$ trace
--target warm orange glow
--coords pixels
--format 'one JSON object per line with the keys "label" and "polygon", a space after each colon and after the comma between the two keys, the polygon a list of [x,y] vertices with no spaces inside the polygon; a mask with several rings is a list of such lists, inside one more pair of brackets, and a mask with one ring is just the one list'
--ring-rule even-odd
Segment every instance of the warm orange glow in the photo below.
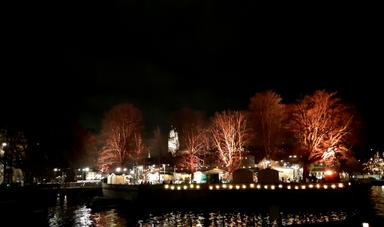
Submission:
{"label": "warm orange glow", "polygon": [[177,186],[177,190],[181,190],[181,186]]}
{"label": "warm orange glow", "polygon": [[309,188],[313,188],[313,185],[311,184],[310,183]]}
{"label": "warm orange glow", "polygon": [[320,188],[320,184],[316,184],[316,188]]}
{"label": "warm orange glow", "polygon": [[237,188],[235,189],[240,189],[240,186],[238,185],[234,186]]}
{"label": "warm orange glow", "polygon": [[100,170],[103,171],[108,171],[114,166],[120,166],[124,163],[138,160],[144,152],[144,145],[142,135],[142,115],[139,109],[131,104],[121,104],[114,107],[108,112],[105,115],[102,125],[101,134],[103,135],[104,145],[99,153],[97,162]]}
{"label": "warm orange glow", "polygon": [[258,183],[257,188],[258,189],[262,188],[261,187]]}
{"label": "warm orange glow", "polygon": [[170,190],[174,190],[175,188],[176,187],[172,185],[170,188],[172,189]]}
{"label": "warm orange glow", "polygon": [[280,102],[282,102],[282,98],[276,93],[270,90],[264,92],[258,93],[251,98],[249,108],[250,106],[250,114],[252,119],[253,125],[252,125],[259,133],[258,138],[266,153],[266,155],[270,155],[277,147],[277,144],[273,141],[278,141],[282,134],[282,122],[284,118],[284,105]]}
{"label": "warm orange glow", "polygon": [[324,173],[324,175],[329,176],[333,175],[334,173],[334,171],[330,170],[326,170]]}
{"label": "warm orange glow", "polygon": [[291,186],[289,185],[288,184],[287,189],[291,189]]}
{"label": "warm orange glow", "polygon": [[223,183],[222,188],[226,189],[228,187],[226,186],[228,185],[224,184]]}
{"label": "warm orange glow", "polygon": [[[319,90],[310,95],[305,96],[302,100],[295,104],[292,109],[292,114],[289,127],[301,146],[303,147],[301,155],[306,161],[309,164],[315,161],[319,158],[327,158],[323,161],[332,162],[335,160],[335,153],[342,155],[348,153],[348,148],[344,145],[349,145],[353,142],[350,135],[353,134],[353,124],[354,118],[351,109],[347,107],[335,93],[330,93],[323,90]],[[308,177],[309,170],[306,167],[303,172],[304,178]]]}
{"label": "warm orange glow", "polygon": [[252,183],[250,184],[250,188],[254,188],[255,185]]}
{"label": "warm orange glow", "polygon": [[211,191],[213,188],[213,186],[210,185],[209,188]]}
{"label": "warm orange glow", "polygon": [[337,187],[335,186],[337,185],[333,184],[332,183],[331,188],[335,189]]}
{"label": "warm orange glow", "polygon": [[302,184],[301,189],[306,189],[306,187],[307,186],[303,185]]}
{"label": "warm orange glow", "polygon": [[344,184],[343,183],[339,183],[338,186],[339,188],[343,188],[344,186]]}
{"label": "warm orange glow", "polygon": [[183,188],[184,190],[188,189],[188,186],[184,185]]}
{"label": "warm orange glow", "polygon": [[192,185],[191,183],[190,188],[193,189],[194,187],[193,183]]}
{"label": "warm orange glow", "polygon": [[188,169],[191,173],[201,169],[204,164],[203,158],[207,150],[206,147],[208,143],[208,136],[205,134],[207,133],[202,124],[198,118],[197,113],[191,110],[183,109],[182,111],[178,112],[176,117],[179,121],[176,126],[180,132],[179,136],[180,142],[184,149],[183,153],[177,163],[178,167]]}
{"label": "warm orange glow", "polygon": [[283,185],[281,184],[278,185],[279,188],[283,188]]}
{"label": "warm orange glow", "polygon": [[271,189],[274,190],[275,189],[275,185],[271,185]]}
{"label": "warm orange glow", "polygon": [[216,189],[220,189],[220,186],[218,185],[215,186]]}
{"label": "warm orange glow", "polygon": [[169,188],[169,185],[164,185],[164,188],[167,189]]}
{"label": "warm orange glow", "polygon": [[242,185],[242,188],[245,189],[246,189],[246,185]]}
{"label": "warm orange glow", "polygon": [[231,185],[229,185],[229,189],[233,189],[233,186]]}
{"label": "warm orange glow", "polygon": [[200,185],[196,185],[196,189],[200,189]]}
{"label": "warm orange glow", "polygon": [[297,190],[298,188],[299,190],[299,186],[298,186],[293,187]]}

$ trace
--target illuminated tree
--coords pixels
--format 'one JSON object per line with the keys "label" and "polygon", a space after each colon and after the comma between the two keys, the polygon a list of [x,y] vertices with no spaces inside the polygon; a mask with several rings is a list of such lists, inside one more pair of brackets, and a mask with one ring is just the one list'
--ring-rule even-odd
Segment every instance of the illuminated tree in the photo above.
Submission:
{"label": "illuminated tree", "polygon": [[133,163],[137,164],[143,156],[144,155],[145,155],[147,149],[143,141],[143,139],[141,133],[135,132],[133,135],[133,137],[134,147],[132,151],[132,155],[130,155],[131,161],[133,161]]}
{"label": "illuminated tree", "polygon": [[208,142],[206,130],[204,127],[204,118],[202,113],[198,111],[187,108],[185,108],[175,113],[173,117],[172,122],[178,132],[179,138],[180,148],[179,146],[177,165],[179,167],[187,170],[190,172],[194,172],[201,169],[204,164],[204,159],[207,154],[208,148]]}
{"label": "illuminated tree", "polygon": [[353,115],[350,107],[342,103],[340,99],[336,97],[336,93],[331,93],[324,91],[316,91],[312,96],[305,96],[302,100],[292,106],[292,112],[291,121],[289,125],[290,129],[293,133],[297,140],[303,163],[303,177],[305,181],[309,174],[308,165],[311,163],[322,159],[327,160],[331,160],[340,155],[347,152],[351,141],[349,141],[352,130],[352,125]]}
{"label": "illuminated tree", "polygon": [[99,153],[98,162],[99,168],[103,171],[107,171],[114,167],[137,163],[143,153],[144,149],[141,132],[142,130],[142,116],[140,111],[136,107],[131,104],[121,104],[116,106],[106,113],[102,126],[101,135],[104,143],[103,147]]}
{"label": "illuminated tree", "polygon": [[194,172],[201,169],[204,165],[204,159],[208,154],[208,143],[206,130],[198,127],[189,128],[188,132],[184,132],[184,149],[182,152],[180,161],[179,166],[186,169],[190,172]]}
{"label": "illuminated tree", "polygon": [[240,165],[241,160],[244,155],[245,148],[249,143],[250,139],[250,135],[247,123],[247,116],[245,113],[236,111],[226,111],[215,114],[212,120],[209,132],[211,139],[211,144],[214,149],[217,152],[220,164],[226,169],[230,171],[237,169]]}
{"label": "illuminated tree", "polygon": [[281,96],[270,90],[269,91],[258,93],[251,98],[249,106],[250,110],[250,120],[253,130],[253,134],[254,136],[253,141],[262,146],[265,153],[265,157],[269,159],[271,155],[275,152],[282,142],[282,124],[284,116],[284,106],[281,102]]}

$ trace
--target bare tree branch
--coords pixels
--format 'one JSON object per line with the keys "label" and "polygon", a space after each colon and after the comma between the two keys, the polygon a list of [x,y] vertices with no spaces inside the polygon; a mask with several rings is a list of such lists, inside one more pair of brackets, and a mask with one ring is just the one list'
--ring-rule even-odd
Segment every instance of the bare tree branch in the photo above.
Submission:
{"label": "bare tree branch", "polygon": [[252,97],[249,105],[251,118],[250,119],[253,129],[254,141],[256,141],[256,144],[260,144],[263,148],[266,156],[268,159],[277,150],[282,141],[282,124],[285,112],[284,110],[284,106],[281,102],[281,96],[270,90],[265,92],[259,93]]}
{"label": "bare tree branch", "polygon": [[104,142],[104,146],[100,152],[98,160],[99,168],[105,171],[111,169],[112,167],[125,165],[130,163],[132,164],[137,162],[143,153],[144,149],[141,132],[142,128],[142,117],[141,113],[137,108],[130,104],[122,104],[117,106],[116,106],[106,113],[103,123],[101,134]]}
{"label": "bare tree branch", "polygon": [[219,159],[219,161],[225,169],[232,171],[239,167],[241,159],[244,154],[245,146],[249,145],[250,138],[250,134],[248,129],[247,120],[246,114],[241,112],[233,111],[225,111],[220,113],[216,113],[212,120],[210,130],[212,141],[213,146],[217,152]]}
{"label": "bare tree branch", "polygon": [[[342,153],[346,152],[347,144],[351,141],[348,141],[348,136],[352,131],[351,123],[353,119],[353,115],[346,105],[342,103],[340,99],[336,97],[336,93],[331,93],[324,91],[316,91],[313,95],[304,97],[304,99],[294,105],[291,121],[289,127],[297,139],[299,144],[302,148],[302,157],[305,164],[307,164],[323,158],[326,152]],[[308,170],[304,170],[304,178],[308,174]]]}

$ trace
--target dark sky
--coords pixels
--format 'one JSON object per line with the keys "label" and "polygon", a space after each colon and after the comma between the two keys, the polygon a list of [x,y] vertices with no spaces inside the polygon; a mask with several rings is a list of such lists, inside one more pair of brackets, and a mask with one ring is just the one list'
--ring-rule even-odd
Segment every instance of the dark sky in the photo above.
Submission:
{"label": "dark sky", "polygon": [[39,5],[11,6],[6,28],[5,57],[2,80],[2,96],[1,125],[25,128],[49,143],[69,146],[74,125],[79,122],[86,127],[99,128],[101,115],[113,105],[125,101],[132,102],[143,110],[149,128],[157,124],[163,124],[169,113],[184,106],[206,110],[207,114],[224,109],[246,109],[250,96],[260,90],[273,89],[281,94],[285,102],[291,102],[316,89],[336,90],[347,101],[356,105],[365,122],[366,139],[370,146],[383,145],[380,131],[383,127],[382,86],[379,78],[383,75],[381,21],[374,7],[355,6],[309,7],[304,11],[291,5],[267,7],[253,6],[251,1],[225,3],[221,1],[197,0],[179,1],[120,0],[114,1],[69,1]]}

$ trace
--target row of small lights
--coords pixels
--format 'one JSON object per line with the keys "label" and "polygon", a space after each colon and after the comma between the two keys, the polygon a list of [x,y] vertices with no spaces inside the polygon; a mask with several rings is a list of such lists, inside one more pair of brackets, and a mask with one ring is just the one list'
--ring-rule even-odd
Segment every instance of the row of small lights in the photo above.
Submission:
{"label": "row of small lights", "polygon": [[190,184],[189,187],[187,185],[181,186],[169,185],[165,185],[164,188],[167,189],[176,190],[174,189],[180,190],[182,189],[187,190],[188,188],[191,189],[200,189],[200,185],[198,185]]}
{"label": "row of small lights", "polygon": [[[319,189],[324,188],[322,189],[327,189],[331,188],[334,189],[339,188],[343,188],[345,184],[341,183],[337,183],[339,184],[322,184],[324,185],[318,184],[310,184],[292,185],[288,185],[287,184],[286,189],[296,189],[294,190],[303,189],[312,189],[314,188]],[[247,189],[248,187],[246,184],[238,185],[224,184],[220,184],[222,185],[209,185],[209,190],[214,190],[214,189],[218,190],[222,189],[226,190],[230,189]],[[168,184],[164,185],[165,190],[166,189],[175,190],[200,189],[200,185],[191,184],[189,185],[169,185]],[[276,185],[263,185],[251,183],[252,184],[249,184],[249,188],[254,189],[254,188],[259,189],[266,189],[275,190],[276,188],[281,189],[285,188],[282,184]],[[348,186],[352,185],[348,182]]]}

